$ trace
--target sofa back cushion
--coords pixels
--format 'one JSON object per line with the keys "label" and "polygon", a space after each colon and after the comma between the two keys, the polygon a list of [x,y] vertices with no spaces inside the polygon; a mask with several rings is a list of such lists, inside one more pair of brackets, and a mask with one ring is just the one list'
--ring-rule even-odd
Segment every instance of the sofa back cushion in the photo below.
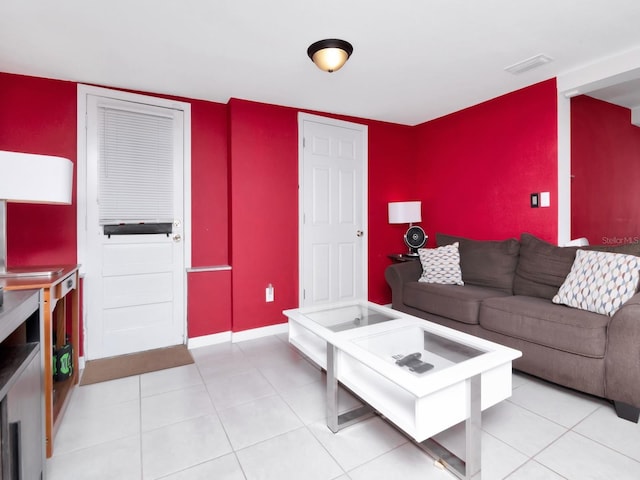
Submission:
{"label": "sofa back cushion", "polygon": [[520,255],[514,278],[513,291],[515,295],[523,295],[543,298],[551,300],[556,294],[570,271],[573,264],[578,247],[559,247],[526,233],[522,233],[520,244]]}
{"label": "sofa back cushion", "polygon": [[480,307],[485,299],[495,297],[512,296],[494,289],[468,285],[463,286],[455,285],[448,285],[419,282],[408,282],[404,284],[403,303],[408,306],[428,313],[467,324],[478,324],[478,318]]}
{"label": "sofa back cushion", "polygon": [[509,239],[502,241],[481,241],[437,233],[436,239],[439,246],[452,244],[458,242],[459,248],[462,279],[465,284],[494,288],[508,294],[512,294],[514,274],[517,266],[520,247],[518,240],[514,239]]}

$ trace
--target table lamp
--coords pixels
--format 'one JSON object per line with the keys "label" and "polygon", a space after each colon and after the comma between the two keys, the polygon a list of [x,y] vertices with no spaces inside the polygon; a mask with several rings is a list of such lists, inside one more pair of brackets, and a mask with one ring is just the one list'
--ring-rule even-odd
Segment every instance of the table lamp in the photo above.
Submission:
{"label": "table lamp", "polygon": [[0,277],[35,276],[50,276],[54,274],[55,270],[18,269],[13,272],[7,271],[6,202],[12,202],[48,204],[71,204],[73,175],[73,164],[70,160],[60,157],[4,151],[0,151]]}
{"label": "table lamp", "polygon": [[413,256],[418,256],[417,249],[422,247],[426,243],[427,237],[424,231],[421,227],[411,225],[416,222],[421,222],[421,201],[407,201],[405,202],[390,202],[388,205],[388,216],[390,224],[409,224],[409,227],[404,236],[404,240],[410,251],[404,255]]}

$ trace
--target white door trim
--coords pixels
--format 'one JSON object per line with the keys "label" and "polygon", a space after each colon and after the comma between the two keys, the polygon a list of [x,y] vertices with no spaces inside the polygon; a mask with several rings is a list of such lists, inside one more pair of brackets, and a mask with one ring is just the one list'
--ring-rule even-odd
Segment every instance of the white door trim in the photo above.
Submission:
{"label": "white door trim", "polygon": [[363,140],[363,160],[362,208],[363,213],[362,224],[365,237],[363,244],[363,259],[362,264],[363,292],[364,300],[368,299],[368,173],[368,125],[354,123],[302,112],[298,112],[298,171],[299,175],[298,184],[298,240],[298,255],[299,305],[303,304],[304,285],[303,258],[303,238],[304,216],[303,188],[304,164],[304,122],[309,121],[344,128],[361,131]]}
{"label": "white door trim", "polygon": [[[187,331],[187,290],[186,271],[191,268],[191,107],[189,103],[165,99],[152,96],[137,94],[88,85],[78,84],[77,89],[77,143],[76,178],[77,192],[76,196],[77,212],[77,260],[80,265],[80,275],[85,276],[88,258],[87,219],[87,96],[92,95],[183,111],[183,156],[184,160],[183,171],[183,206],[184,214],[182,218],[183,244],[185,277],[183,295],[183,336],[186,341]],[[83,308],[84,352],[87,356],[86,313],[84,298],[82,298]]]}

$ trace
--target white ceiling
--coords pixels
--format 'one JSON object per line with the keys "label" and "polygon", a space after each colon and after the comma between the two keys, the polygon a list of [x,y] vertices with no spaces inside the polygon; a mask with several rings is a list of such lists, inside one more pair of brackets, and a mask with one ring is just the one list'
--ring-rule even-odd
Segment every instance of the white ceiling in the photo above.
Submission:
{"label": "white ceiling", "polygon": [[[225,103],[231,97],[413,125],[441,116],[640,46],[640,0],[272,0],[1,0],[0,5],[0,71],[183,96]],[[341,38],[353,43],[354,53],[344,68],[331,74],[318,70],[305,54],[310,43],[323,38]],[[503,68],[538,54],[548,55],[555,61],[517,76],[506,72]]]}
{"label": "white ceiling", "polygon": [[640,107],[640,78],[632,80],[589,92],[588,95],[595,98],[614,104],[626,107],[631,109]]}

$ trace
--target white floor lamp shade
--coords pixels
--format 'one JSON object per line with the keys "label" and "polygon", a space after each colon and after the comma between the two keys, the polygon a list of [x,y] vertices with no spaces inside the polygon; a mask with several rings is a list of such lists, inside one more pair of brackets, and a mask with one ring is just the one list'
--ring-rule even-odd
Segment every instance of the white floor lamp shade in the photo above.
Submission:
{"label": "white floor lamp shade", "polygon": [[[4,151],[0,151],[0,276],[14,276],[6,270],[7,248],[6,225],[6,202],[12,202],[47,204],[71,204],[72,197],[73,163],[66,158],[51,156]],[[28,276],[51,274],[51,272],[29,272]]]}

